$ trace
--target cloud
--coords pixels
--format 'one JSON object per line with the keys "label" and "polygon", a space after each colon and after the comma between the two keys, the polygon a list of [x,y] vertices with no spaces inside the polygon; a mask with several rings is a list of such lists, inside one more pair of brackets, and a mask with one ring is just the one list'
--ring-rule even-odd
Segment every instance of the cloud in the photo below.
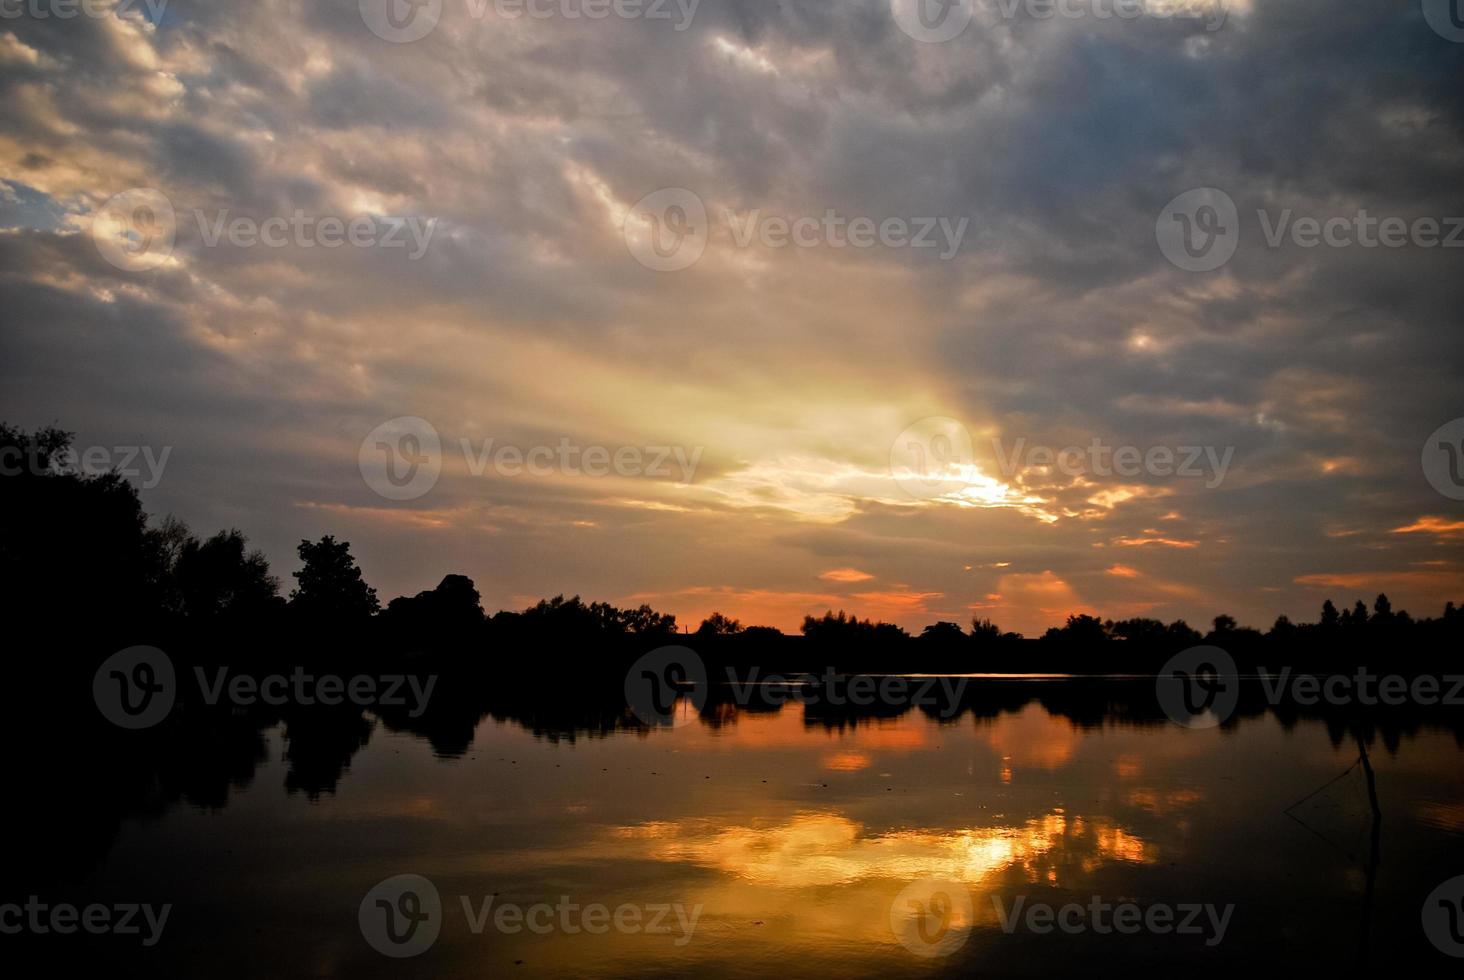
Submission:
{"label": "cloud", "polygon": [[843,568],[826,571],[820,574],[819,579],[839,583],[857,583],[872,580],[874,575],[851,568]]}
{"label": "cloud", "polygon": [[[1392,582],[1397,604],[1434,602],[1459,580],[1421,577],[1416,567],[1456,541],[1453,518],[1418,473],[1422,439],[1457,413],[1464,283],[1450,249],[1269,248],[1255,213],[1450,215],[1464,154],[1464,106],[1451,72],[1457,53],[1402,8],[1301,2],[1235,5],[1222,31],[1180,17],[1127,20],[1001,18],[991,11],[953,43],[916,44],[894,25],[884,0],[703,3],[686,31],[647,21],[484,18],[450,3],[437,30],[414,44],[388,44],[365,28],[356,3],[196,0],[162,18],[8,19],[0,36],[0,286],[0,417],[25,426],[61,422],[84,444],[171,444],[174,463],[146,504],[204,527],[240,525],[287,574],[300,536],[345,533],[385,594],[416,593],[452,569],[473,575],[491,607],[534,593],[656,597],[688,619],[713,609],[784,626],[842,604],[910,626],[995,609],[1004,626],[1036,633],[1074,611],[1135,608],[1202,621],[1222,609],[1256,621],[1313,612],[1318,567],[1347,587],[1367,574]],[[675,446],[704,452],[694,479],[503,478],[449,464],[429,498],[397,505],[373,495],[356,469],[361,440],[381,422],[407,414],[432,420],[449,448],[471,443]],[[970,219],[967,240],[949,262],[916,249],[740,246],[721,217],[736,214]],[[229,217],[409,215],[438,223],[430,249],[416,262],[384,249],[210,245],[200,229],[226,211]],[[1002,466],[993,441],[1235,450],[1224,481]],[[1154,244],[1155,217],[1171,197],[1200,185],[1226,189],[1244,219],[1236,258],[1214,275],[1170,267]],[[694,190],[713,218],[702,260],[674,275],[637,265],[621,233],[627,209],[661,186]],[[158,188],[180,216],[171,261],[144,275],[108,265],[87,236],[102,202],[131,187]],[[957,417],[973,436],[959,489],[911,496],[890,461],[897,436],[928,416]],[[806,587],[851,569],[891,586],[844,596]],[[1116,548],[1144,577],[1114,574]]]}

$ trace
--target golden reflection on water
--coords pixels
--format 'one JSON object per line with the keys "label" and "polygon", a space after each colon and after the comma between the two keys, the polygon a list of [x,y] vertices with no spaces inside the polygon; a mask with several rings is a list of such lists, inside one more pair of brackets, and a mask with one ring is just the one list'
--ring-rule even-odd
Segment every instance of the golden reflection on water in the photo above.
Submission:
{"label": "golden reflection on water", "polygon": [[644,855],[658,861],[692,864],[765,886],[791,888],[849,884],[871,878],[912,879],[931,876],[979,886],[997,871],[1019,868],[1028,880],[1056,882],[1060,863],[1045,860],[1055,850],[1065,851],[1087,870],[1109,861],[1153,862],[1152,851],[1140,837],[1104,820],[1070,819],[1059,811],[1013,826],[970,827],[954,829],[928,828],[869,833],[860,824],[837,812],[804,812],[778,824],[723,826],[710,821],[656,822],[614,828],[610,835],[622,841],[645,842]]}
{"label": "golden reflection on water", "polygon": [[[549,846],[493,856],[492,867],[523,877],[585,875],[597,888],[646,893],[705,908],[696,943],[657,953],[684,957],[687,968],[733,957],[739,961],[795,947],[831,972],[873,956],[912,965],[891,926],[891,910],[907,885],[927,880],[955,883],[972,897],[972,926],[997,928],[992,897],[1035,889],[1086,889],[1105,867],[1154,867],[1168,851],[1131,821],[1198,803],[1199,790],[1152,782],[1163,767],[1148,737],[1141,747],[1124,734],[1085,731],[1035,705],[994,717],[944,724],[920,714],[826,726],[791,703],[773,712],[723,712],[709,724],[694,723],[609,743],[604,776],[628,802],[611,820],[607,800],[591,793],[556,811],[571,814],[580,831]],[[603,966],[646,950],[646,936],[601,942],[596,956]],[[584,968],[566,948],[579,945],[562,937],[553,962]]]}

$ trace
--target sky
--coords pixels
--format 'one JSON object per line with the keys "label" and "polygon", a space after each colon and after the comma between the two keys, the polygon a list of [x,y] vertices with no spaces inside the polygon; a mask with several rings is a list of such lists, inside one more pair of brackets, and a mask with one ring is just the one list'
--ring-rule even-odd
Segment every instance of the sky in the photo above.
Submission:
{"label": "sky", "polygon": [[[178,515],[200,533],[239,527],[289,585],[300,538],[345,538],[383,599],[433,587],[449,571],[473,577],[490,612],[561,593],[664,609],[692,627],[711,610],[787,629],[831,607],[907,626],[982,617],[1033,635],[1077,612],[1206,622],[1221,611],[1258,626],[1380,592],[1419,615],[1464,598],[1464,490],[1440,476],[1439,443],[1464,444],[1464,275],[1464,139],[1464,35],[1435,0],[1072,0],[1050,17],[1041,0],[903,0],[257,0],[0,1],[0,420],[68,428],[96,460],[134,469],[149,513]],[[1376,238],[1384,217],[1408,231],[1391,245]]]}

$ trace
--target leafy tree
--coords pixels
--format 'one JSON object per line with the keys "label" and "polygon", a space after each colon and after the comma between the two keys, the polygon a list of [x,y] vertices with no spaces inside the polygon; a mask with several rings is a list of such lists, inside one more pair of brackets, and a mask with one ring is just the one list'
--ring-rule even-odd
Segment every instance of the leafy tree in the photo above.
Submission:
{"label": "leafy tree", "polygon": [[966,635],[958,624],[944,621],[940,621],[925,627],[920,636],[921,641],[940,643],[952,643],[961,641],[966,639]]}
{"label": "leafy tree", "polygon": [[1199,644],[1203,638],[1199,632],[1188,625],[1185,620],[1179,619],[1170,624],[1166,631],[1169,646],[1174,649],[1182,649]]}
{"label": "leafy tree", "polygon": [[[227,616],[262,614],[273,607],[278,596],[279,580],[271,575],[266,557],[259,551],[246,552],[246,539],[239,530],[221,531],[203,543],[186,535],[179,545],[170,576],[169,594],[177,594],[182,614],[195,619],[209,619]],[[166,546],[178,540],[178,525],[160,538]]]}
{"label": "leafy tree", "polygon": [[622,610],[619,619],[625,631],[639,637],[669,637],[676,635],[676,619],[674,615],[659,613],[648,605],[643,604],[635,610]]}
{"label": "leafy tree", "polygon": [[1052,628],[1042,637],[1046,641],[1077,645],[1105,644],[1110,640],[1109,632],[1103,621],[1089,614],[1069,615],[1064,627],[1060,629]]}
{"label": "leafy tree", "polygon": [[29,433],[0,423],[0,591],[8,606],[40,621],[80,615],[114,625],[149,617],[158,607],[150,588],[153,563],[145,516],[135,489],[117,472],[85,476],[66,469],[72,434],[52,427]]}
{"label": "leafy tree", "polygon": [[996,640],[1002,636],[1002,632],[999,626],[988,618],[972,618],[970,638],[983,642],[988,642]]}
{"label": "leafy tree", "polygon": [[297,551],[304,566],[293,574],[298,584],[289,597],[291,608],[312,618],[347,622],[366,618],[375,614],[380,608],[376,591],[365,582],[353,556],[348,542],[338,542],[328,534],[315,543],[302,539]]}
{"label": "leafy tree", "polygon": [[723,636],[736,635],[745,631],[740,621],[729,618],[718,612],[713,612],[710,616],[703,620],[696,632],[697,636]]}
{"label": "leafy tree", "polygon": [[1158,645],[1163,643],[1167,635],[1167,628],[1162,621],[1149,618],[1134,618],[1114,623],[1109,631],[1115,638],[1124,640],[1132,645]]}
{"label": "leafy tree", "polygon": [[487,621],[481,606],[481,597],[470,577],[449,573],[435,589],[421,592],[413,597],[401,597],[391,600],[383,614],[383,626],[395,645],[410,650],[418,650],[465,644],[470,647],[478,641]]}
{"label": "leafy tree", "polygon": [[801,630],[806,637],[822,644],[863,644],[883,642],[889,643],[908,638],[908,633],[893,624],[863,620],[849,616],[842,610],[836,615],[829,609],[821,619],[806,615]]}

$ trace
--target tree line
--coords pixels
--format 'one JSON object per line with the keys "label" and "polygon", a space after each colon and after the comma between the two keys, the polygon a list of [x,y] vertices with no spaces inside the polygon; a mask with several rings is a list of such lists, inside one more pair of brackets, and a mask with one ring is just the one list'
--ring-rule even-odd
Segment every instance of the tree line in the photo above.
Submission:
{"label": "tree line", "polygon": [[[632,609],[560,595],[523,610],[484,614],[479,591],[469,577],[450,573],[432,590],[382,603],[345,543],[330,535],[298,543],[300,566],[286,595],[264,556],[235,528],[200,537],[174,516],[150,523],[133,486],[118,473],[81,474],[63,464],[73,435],[52,426],[28,433],[0,422],[0,454],[24,464],[6,467],[0,479],[0,587],[32,620],[60,630],[84,616],[88,633],[122,634],[170,623],[260,635],[273,630],[309,636],[371,637],[394,648],[440,649],[491,639],[520,643],[625,640],[641,645],[673,642],[679,635],[676,617],[643,605]],[[917,636],[895,625],[832,611],[805,618],[800,632],[813,647],[857,650],[901,648],[936,653],[960,666],[1002,663],[1034,648],[1095,663],[1209,643],[1244,654],[1273,644],[1353,648],[1378,645],[1459,649],[1464,636],[1464,612],[1449,602],[1440,617],[1416,619],[1379,594],[1370,609],[1361,600],[1343,611],[1327,599],[1316,623],[1295,623],[1282,615],[1267,632],[1241,626],[1230,615],[1217,616],[1207,631],[1145,617],[1115,621],[1077,613],[1033,642],[986,619],[973,618],[969,630],[945,620],[929,625]],[[717,611],[688,636],[710,646],[744,648],[785,638],[770,626],[748,626]]]}

